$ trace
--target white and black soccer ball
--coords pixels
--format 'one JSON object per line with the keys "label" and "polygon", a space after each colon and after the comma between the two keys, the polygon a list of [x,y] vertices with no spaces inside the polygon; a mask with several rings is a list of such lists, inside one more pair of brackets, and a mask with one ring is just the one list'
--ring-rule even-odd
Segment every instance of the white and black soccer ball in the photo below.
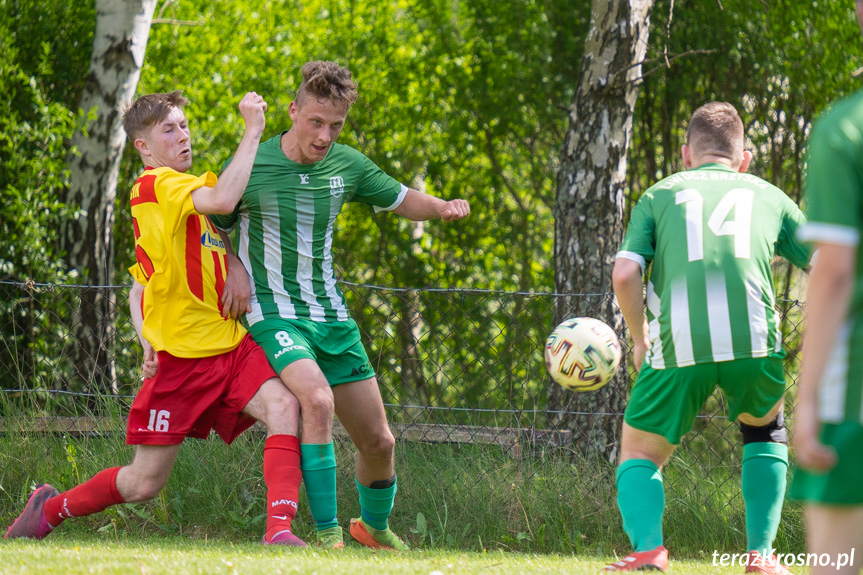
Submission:
{"label": "white and black soccer ball", "polygon": [[577,317],[566,320],[556,327],[546,340],[545,359],[547,369],[554,381],[565,388],[574,391],[593,391],[603,386],[615,376],[621,359],[621,346],[613,329],[603,322],[594,318],[586,317]]}

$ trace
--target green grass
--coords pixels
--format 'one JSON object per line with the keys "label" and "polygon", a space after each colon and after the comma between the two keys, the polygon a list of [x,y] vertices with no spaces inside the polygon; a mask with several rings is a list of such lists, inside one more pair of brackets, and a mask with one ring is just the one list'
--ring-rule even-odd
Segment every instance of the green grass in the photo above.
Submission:
{"label": "green grass", "polygon": [[[629,549],[615,501],[614,467],[573,458],[563,450],[542,452],[515,458],[504,448],[479,445],[450,445],[398,442],[396,452],[399,489],[390,525],[415,549],[453,552],[511,552],[606,557],[625,554]],[[86,540],[96,534],[135,538],[215,539],[255,545],[264,530],[265,489],[261,468],[263,437],[247,433],[229,447],[218,440],[186,441],[168,485],[156,500],[145,504],[116,506],[94,516],[67,521],[56,534]],[[667,545],[675,558],[700,559],[705,551],[740,552],[745,545],[743,504],[739,484],[739,455],[690,450],[673,459],[664,472],[667,504],[664,525]],[[0,526],[9,525],[21,510],[35,482],[49,482],[62,491],[84,481],[103,468],[128,463],[134,450],[124,445],[124,434],[81,438],[10,431],[0,435]],[[351,444],[337,444],[340,519],[343,526],[360,513],[353,478],[355,452]],[[787,503],[775,548],[784,553],[800,553],[804,546],[800,505]],[[308,540],[313,539],[313,522],[302,494],[299,514],[294,523],[295,533]]]}
{"label": "green grass", "polygon": [[[616,558],[557,554],[518,553],[500,550],[475,552],[451,550],[416,550],[406,554],[371,551],[351,543],[343,552],[263,547],[257,544],[183,537],[145,537],[117,535],[112,532],[103,536],[73,536],[59,532],[42,541],[17,540],[0,542],[0,570],[5,575],[44,573],[80,574],[101,573],[145,575],[222,574],[278,574],[301,573],[367,575],[398,574],[445,575],[470,573],[495,574],[582,574],[595,574]],[[668,572],[684,574],[742,574],[742,566],[718,567],[708,557],[703,560],[672,561]]]}

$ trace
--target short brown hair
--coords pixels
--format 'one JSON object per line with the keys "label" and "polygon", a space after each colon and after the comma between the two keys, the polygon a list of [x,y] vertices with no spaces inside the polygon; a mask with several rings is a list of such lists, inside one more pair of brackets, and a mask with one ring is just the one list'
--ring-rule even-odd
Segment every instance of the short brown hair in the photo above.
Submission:
{"label": "short brown hair", "polygon": [[736,163],[743,158],[744,134],[744,129],[742,121],[735,107],[726,102],[710,102],[697,109],[693,114],[688,127],[686,136],[687,144],[699,155],[707,153],[727,157]]}
{"label": "short brown hair", "polygon": [[319,100],[330,100],[335,104],[346,103],[348,107],[352,106],[358,98],[357,83],[353,81],[351,72],[346,68],[330,61],[314,61],[304,64],[301,71],[303,79],[298,90],[296,99],[299,106],[304,97],[311,96]]}
{"label": "short brown hair", "polygon": [[182,108],[189,102],[182,94],[182,89],[169,93],[158,93],[148,94],[140,97],[126,109],[123,118],[123,125],[128,137],[131,142],[141,136],[154,125],[164,120],[173,108]]}

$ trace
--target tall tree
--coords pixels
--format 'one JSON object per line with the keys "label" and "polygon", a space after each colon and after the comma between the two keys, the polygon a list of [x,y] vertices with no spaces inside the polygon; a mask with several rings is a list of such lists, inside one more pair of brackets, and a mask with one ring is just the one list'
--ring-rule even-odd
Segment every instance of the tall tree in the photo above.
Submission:
{"label": "tall tree", "polygon": [[[114,207],[120,163],[125,141],[122,119],[123,108],[134,96],[143,63],[156,0],[96,0],[96,28],[89,70],[81,97],[80,108],[87,113],[86,120],[72,138],[73,151],[68,158],[71,182],[66,204],[78,208],[77,217],[67,220],[61,234],[61,248],[66,252],[69,268],[77,270],[82,281],[91,286],[108,286],[114,283],[114,242],[113,237]],[[111,289],[91,289],[82,290],[79,309],[73,310],[72,336],[79,345],[73,347],[73,360],[80,386],[85,387],[92,383],[97,390],[115,390],[117,385],[113,354],[115,296]]]}
{"label": "tall tree", "polygon": [[[654,0],[593,0],[590,29],[586,38],[577,90],[569,111],[569,126],[562,152],[555,205],[555,286],[558,293],[573,294],[557,300],[554,319],[558,322],[573,315],[598,317],[609,323],[622,336],[623,316],[611,299],[601,296],[612,290],[611,278],[614,256],[623,237],[626,165],[641,72],[649,34],[649,17]],[[613,382],[596,392],[575,395],[558,387],[549,394],[549,419],[558,427],[572,428],[574,448],[586,457],[616,461],[621,422],[611,414],[621,412],[625,404],[628,378],[624,364]],[[601,294],[595,297],[579,294]]]}

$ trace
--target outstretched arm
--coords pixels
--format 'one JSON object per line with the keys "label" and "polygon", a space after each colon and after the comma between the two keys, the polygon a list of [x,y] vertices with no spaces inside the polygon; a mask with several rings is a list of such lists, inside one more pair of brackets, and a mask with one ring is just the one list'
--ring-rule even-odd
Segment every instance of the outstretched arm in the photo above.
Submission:
{"label": "outstretched arm", "polygon": [[267,105],[263,98],[254,92],[248,92],[240,102],[239,108],[245,122],[245,133],[230,164],[220,176],[216,185],[211,188],[207,187],[198,188],[190,194],[196,211],[201,214],[228,214],[233,212],[243,193],[248,182],[261,137],[265,127],[265,115]]}
{"label": "outstretched arm", "polygon": [[818,251],[818,260],[810,280],[807,304],[806,323],[802,352],[803,359],[798,386],[798,403],[795,409],[793,443],[801,466],[823,472],[836,464],[836,454],[831,448],[824,445],[819,441],[820,423],[818,412],[818,390],[836,340],[836,336],[846,318],[854,282],[856,253],[856,247],[832,244],[816,244]]}
{"label": "outstretched arm", "polygon": [[459,199],[446,201],[409,188],[402,202],[393,212],[414,221],[430,220],[439,218],[446,222],[462,219],[470,213],[470,206],[466,200]]}
{"label": "outstretched arm", "polygon": [[615,262],[612,275],[614,291],[633,341],[633,362],[636,370],[640,371],[649,346],[649,332],[647,319],[644,311],[643,278],[641,263],[626,258],[618,257]]}

